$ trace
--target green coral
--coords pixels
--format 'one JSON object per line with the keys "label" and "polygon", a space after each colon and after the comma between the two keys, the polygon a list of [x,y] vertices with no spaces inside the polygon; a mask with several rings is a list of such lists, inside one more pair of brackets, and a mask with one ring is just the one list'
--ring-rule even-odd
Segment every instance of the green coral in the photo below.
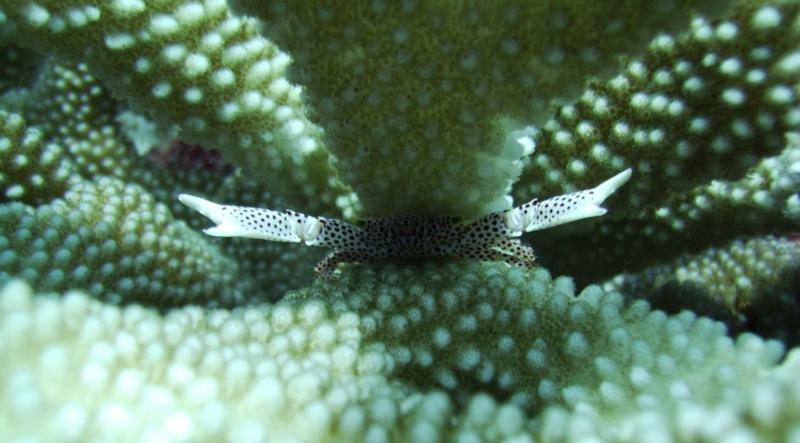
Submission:
{"label": "green coral", "polygon": [[[643,212],[640,216],[608,221],[588,234],[569,237],[540,238],[538,243],[548,265],[557,271],[568,269],[580,270],[577,276],[582,282],[608,278],[621,270],[628,272],[672,260],[686,253],[699,253],[747,236],[790,235],[798,230],[800,218],[800,138],[796,132],[787,132],[785,148],[779,155],[764,158],[746,172],[745,176],[736,180],[714,180],[666,200],[663,205]],[[587,252],[579,256],[560,256],[552,252],[562,248],[576,248],[581,245],[587,248]]]}
{"label": "green coral", "polygon": [[40,130],[26,128],[26,122],[21,116],[0,110],[0,172],[0,202],[20,201],[32,204],[44,203],[62,194],[68,187],[75,174],[72,163],[66,160],[62,154],[63,148],[51,143],[46,143]]}
{"label": "green coral", "polygon": [[[5,286],[0,297],[0,320],[9,339],[4,346],[7,357],[0,365],[6,395],[20,400],[9,404],[3,420],[14,420],[11,436],[37,435],[80,440],[90,436],[127,440],[131,432],[174,439],[337,441],[433,441],[471,438],[573,441],[577,438],[692,441],[701,436],[710,440],[759,435],[779,440],[793,437],[800,412],[799,365],[797,350],[778,366],[783,346],[748,334],[734,342],[719,323],[687,313],[671,317],[640,302],[624,308],[621,297],[592,286],[575,298],[568,278],[552,279],[543,270],[530,277],[501,265],[454,265],[422,264],[417,267],[364,268],[354,272],[344,286],[323,283],[274,305],[257,305],[232,311],[183,308],[162,316],[137,306],[122,308],[104,306],[75,291],[62,297],[32,296],[30,287],[18,282]],[[410,276],[417,279],[413,285],[404,284]],[[442,328],[452,336],[444,341]]]}
{"label": "green coral", "polygon": [[[588,227],[585,234],[548,233],[536,239],[545,264],[556,272],[569,272],[583,284],[676,258],[687,251],[696,253],[743,236],[791,233],[797,229],[797,137],[794,133],[800,123],[800,107],[796,90],[798,75],[797,58],[798,34],[794,28],[800,8],[795,2],[766,5],[760,2],[740,2],[729,16],[714,22],[696,17],[689,31],[678,36],[657,36],[644,58],[629,61],[623,73],[607,81],[590,81],[581,99],[561,107],[533,139],[538,145],[514,193],[517,198],[579,189],[612,172],[631,165],[638,177],[609,203],[612,218],[595,229]],[[587,248],[587,254],[558,254],[562,249]]]}
{"label": "green coral", "polygon": [[[43,65],[32,87],[17,89],[13,95],[4,97],[6,105],[30,117],[27,123],[17,115],[9,114],[6,119],[7,146],[0,161],[5,171],[8,199],[33,204],[41,204],[63,195],[70,186],[102,176],[139,185],[157,200],[167,205],[175,216],[198,228],[206,223],[196,214],[192,214],[175,200],[176,192],[190,192],[216,196],[220,199],[244,204],[287,207],[288,203],[238,175],[226,177],[215,172],[188,168],[167,168],[159,166],[134,152],[124,126],[115,117],[127,112],[87,70],[84,64],[73,65],[47,60]],[[230,269],[239,269],[237,279],[251,281],[251,285],[264,288],[264,297],[278,298],[287,290],[310,282],[312,268],[319,255],[301,253],[295,248],[268,243],[217,242],[226,256],[238,261],[239,267],[226,266]],[[30,247],[27,241],[17,241],[12,244],[15,253],[24,255]],[[202,243],[196,247],[203,249],[211,246],[197,235],[191,241]],[[167,306],[179,303],[165,294],[162,305]],[[196,302],[213,298],[195,295],[189,298]],[[14,238],[14,227],[7,227],[4,234]],[[206,271],[212,275],[213,262]],[[182,260],[179,255],[171,259]],[[137,296],[130,299],[143,300]]]}
{"label": "green coral", "polygon": [[37,283],[42,290],[62,291],[76,287],[86,288],[92,295],[116,303],[138,302],[166,307],[191,303],[231,306],[247,302],[244,297],[253,287],[252,281],[239,277],[236,263],[224,257],[216,247],[198,239],[201,235],[185,224],[174,220],[166,207],[136,185],[127,185],[111,178],[104,178],[95,183],[81,183],[70,189],[63,198],[35,208],[17,204],[2,207],[0,241],[3,245],[3,272],[4,276],[17,275]]}
{"label": "green coral", "polygon": [[797,5],[765,6],[749,2],[736,8],[731,17],[713,23],[699,17],[693,20],[691,30],[677,37],[665,34],[655,38],[645,56],[628,62],[623,72],[609,80],[590,82],[579,100],[559,108],[534,139],[538,147],[516,190],[516,197],[564,192],[582,189],[611,175],[622,167],[632,166],[640,177],[623,191],[626,198],[618,199],[618,206],[630,211],[660,205],[669,194],[681,193],[712,179],[727,179],[740,176],[762,156],[778,154],[783,147],[783,133],[800,123],[800,107],[794,88],[798,73],[793,61],[798,41],[796,33],[788,29],[799,13]]}
{"label": "green coral", "polygon": [[[508,204],[504,197],[520,173],[523,149],[515,143],[505,143],[510,118],[525,121],[545,115],[550,99],[577,93],[577,86],[585,74],[608,70],[609,62],[622,52],[634,50],[657,32],[683,22],[690,11],[715,8],[724,2],[657,2],[627,1],[615,4],[612,14],[603,3],[588,1],[541,1],[528,3],[511,1],[399,2],[305,2],[301,5],[278,1],[239,0],[242,9],[264,20],[264,32],[292,53],[299,67],[291,72],[306,88],[317,119],[337,123],[326,125],[326,139],[341,164],[342,177],[356,190],[369,216],[403,213],[446,214],[474,218]],[[649,9],[669,8],[670,14],[642,13]],[[527,200],[542,194],[528,194]]]}
{"label": "green coral", "polygon": [[765,336],[779,337],[784,343],[796,344],[800,338],[796,322],[800,312],[797,302],[798,278],[800,274],[800,247],[796,239],[786,238],[764,237],[732,242],[723,248],[713,248],[701,254],[683,256],[670,263],[651,267],[636,274],[621,274],[603,285],[608,289],[618,289],[633,297],[646,297],[656,308],[671,312],[689,309],[701,314],[723,319],[736,330],[749,329]]}
{"label": "green coral", "polygon": [[84,63],[73,65],[60,63],[48,58],[42,65],[32,87],[17,91],[7,103],[8,107],[24,115],[30,124],[34,125],[46,135],[49,141],[68,148],[71,162],[84,177],[91,177],[95,175],[110,175],[123,178],[134,163],[128,154],[124,140],[116,134],[117,130],[112,123],[119,107],[118,103],[111,99],[104,87],[89,73]]}
{"label": "green coral", "polygon": [[222,150],[229,160],[266,184],[265,178],[273,175],[284,179],[272,181],[287,195],[293,195],[297,205],[313,201],[319,203],[312,210],[330,209],[338,196],[347,193],[335,178],[328,155],[320,139],[322,130],[307,119],[299,88],[282,76],[291,58],[255,32],[253,19],[234,17],[223,0],[200,2],[146,4],[141,1],[120,1],[97,4],[82,2],[17,2],[3,7],[3,12],[15,25],[15,40],[40,51],[87,62],[115,95],[128,101],[134,108],[163,122],[178,125],[182,138]]}
{"label": "green coral", "polygon": [[32,297],[30,288],[18,282],[4,286],[0,301],[4,339],[3,350],[8,357],[0,365],[4,398],[18,399],[5,406],[0,422],[5,439],[35,434],[52,441],[103,438],[124,441],[139,439],[261,441],[268,436],[301,436],[308,441],[332,440],[328,433],[335,425],[343,435],[358,435],[358,426],[371,425],[391,425],[401,392],[387,383],[382,373],[384,356],[379,353],[363,353],[357,319],[353,314],[332,315],[319,301],[296,306],[261,306],[213,313],[189,306],[162,316],[136,305],[123,308],[106,306],[79,292],[66,293],[62,298]]}
{"label": "green coral", "polygon": [[5,93],[18,87],[29,83],[34,76],[36,68],[39,63],[39,58],[34,52],[25,50],[16,46],[6,43],[7,36],[3,35],[3,30],[8,28],[0,28],[0,41],[4,48],[0,53],[0,93]]}
{"label": "green coral", "polygon": [[[676,2],[542,2],[524,5],[513,2],[234,2],[249,18],[220,0],[107,1],[0,1],[0,33],[4,60],[20,60],[0,81],[0,302],[0,435],[5,439],[84,440],[269,441],[795,441],[800,434],[799,350],[783,351],[796,334],[796,280],[772,270],[793,270],[799,217],[798,1]],[[356,264],[344,267],[338,280],[312,283],[312,267],[323,251],[254,240],[210,238],[199,232],[208,222],[177,203],[176,193],[187,192],[226,203],[349,217],[410,213],[472,217],[509,205],[509,191],[519,202],[594,185],[628,166],[634,166],[633,179],[610,200],[607,217],[530,239],[547,268],[527,271],[496,264],[445,261]],[[652,302],[676,314],[654,310],[640,298],[659,291],[662,276],[677,274],[696,281],[697,293],[679,289],[684,301]],[[193,142],[200,156],[218,149],[235,170],[167,162],[170,149]],[[779,337],[783,343],[745,333],[736,338],[720,323],[684,310],[686,306],[719,318],[736,317],[735,329]],[[638,283],[623,295],[588,284],[608,280]],[[547,119],[550,99],[567,100]],[[748,292],[729,289],[750,278]],[[617,76],[617,57],[630,53]],[[714,302],[723,312],[702,310]]]}

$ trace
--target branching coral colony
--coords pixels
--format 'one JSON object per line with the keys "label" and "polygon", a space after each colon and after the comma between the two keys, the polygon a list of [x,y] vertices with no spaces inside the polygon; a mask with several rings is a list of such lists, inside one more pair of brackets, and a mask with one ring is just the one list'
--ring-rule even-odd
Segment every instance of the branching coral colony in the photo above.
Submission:
{"label": "branching coral colony", "polygon": [[[37,53],[0,53],[0,197],[0,441],[465,442],[713,442],[800,441],[800,356],[796,288],[785,286],[800,252],[792,238],[800,220],[800,0],[627,0],[455,1],[115,0],[0,0],[0,39]],[[347,266],[334,282],[312,280],[314,266],[329,250],[288,243],[205,236],[201,229],[215,225],[176,198],[182,192],[229,205],[278,209],[350,221],[407,214],[459,217],[466,224],[518,204],[591,188],[630,167],[636,174],[603,203],[609,214],[593,226],[567,225],[535,233],[535,246],[537,269],[469,259]],[[144,139],[161,146],[172,137],[217,150],[238,172],[157,166],[132,148]],[[739,335],[706,315],[734,313],[748,333]]]}
{"label": "branching coral colony", "polygon": [[204,230],[209,235],[223,237],[244,237],[274,241],[295,242],[303,241],[308,245],[334,248],[334,252],[316,266],[317,275],[325,279],[332,276],[339,263],[396,258],[427,257],[456,257],[486,261],[503,261],[514,266],[533,267],[535,260],[533,251],[517,239],[522,233],[543,229],[586,218],[603,215],[607,210],[599,206],[609,196],[629,180],[632,172],[629,168],[591,189],[557,196],[541,201],[535,199],[509,210],[493,212],[471,223],[462,223],[455,217],[394,216],[366,220],[362,226],[356,226],[341,220],[311,216],[289,210],[281,212],[267,209],[217,204],[185,193],[179,196],[180,201],[212,220],[217,226]]}

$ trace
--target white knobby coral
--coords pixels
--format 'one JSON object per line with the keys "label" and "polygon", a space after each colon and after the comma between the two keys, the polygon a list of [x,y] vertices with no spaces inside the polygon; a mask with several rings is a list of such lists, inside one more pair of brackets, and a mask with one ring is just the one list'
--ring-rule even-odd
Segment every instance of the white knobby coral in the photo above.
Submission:
{"label": "white knobby coral", "polygon": [[535,259],[532,249],[515,238],[526,232],[544,229],[582,219],[604,215],[607,210],[599,206],[630,178],[633,171],[629,168],[593,188],[557,196],[541,201],[535,199],[515,208],[491,213],[471,223],[462,223],[454,217],[396,216],[367,220],[359,226],[335,219],[311,216],[289,210],[283,211],[219,204],[189,194],[180,194],[178,200],[212,220],[216,226],[203,230],[208,235],[222,237],[242,237],[285,242],[304,242],[308,245],[332,247],[335,251],[316,267],[317,274],[326,278],[334,272],[338,263],[393,258],[436,257],[457,257],[489,261],[504,261],[515,266],[533,267]]}

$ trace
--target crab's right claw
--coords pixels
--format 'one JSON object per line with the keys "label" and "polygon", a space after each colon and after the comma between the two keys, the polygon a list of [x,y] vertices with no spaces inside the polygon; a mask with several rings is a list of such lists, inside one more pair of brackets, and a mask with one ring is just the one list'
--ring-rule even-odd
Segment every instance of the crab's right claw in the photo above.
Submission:
{"label": "crab's right claw", "polygon": [[632,174],[632,169],[628,168],[592,189],[575,192],[550,198],[543,201],[534,200],[506,212],[504,217],[506,225],[512,232],[527,232],[544,229],[582,219],[604,215],[608,211],[600,206],[606,199],[629,180]]}
{"label": "crab's right claw", "polygon": [[632,168],[628,168],[602,183],[593,189],[588,191],[581,191],[584,192],[588,192],[593,193],[593,203],[600,205],[612,194],[629,180],[632,174]]}

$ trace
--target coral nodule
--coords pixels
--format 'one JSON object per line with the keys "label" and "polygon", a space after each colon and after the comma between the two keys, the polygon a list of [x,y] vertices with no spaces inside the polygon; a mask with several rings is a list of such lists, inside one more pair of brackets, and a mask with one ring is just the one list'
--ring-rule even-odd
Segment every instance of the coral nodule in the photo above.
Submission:
{"label": "coral nodule", "polygon": [[[800,441],[800,0],[449,1],[77,0],[0,0],[0,441],[341,442]],[[337,278],[314,279],[314,267],[325,255],[298,242],[334,246],[334,258],[323,261]],[[205,215],[238,233],[257,239],[207,237]],[[276,215],[284,225],[266,226],[252,214]],[[598,184],[629,169],[620,176],[607,194]],[[229,207],[234,221],[213,211]]]}

